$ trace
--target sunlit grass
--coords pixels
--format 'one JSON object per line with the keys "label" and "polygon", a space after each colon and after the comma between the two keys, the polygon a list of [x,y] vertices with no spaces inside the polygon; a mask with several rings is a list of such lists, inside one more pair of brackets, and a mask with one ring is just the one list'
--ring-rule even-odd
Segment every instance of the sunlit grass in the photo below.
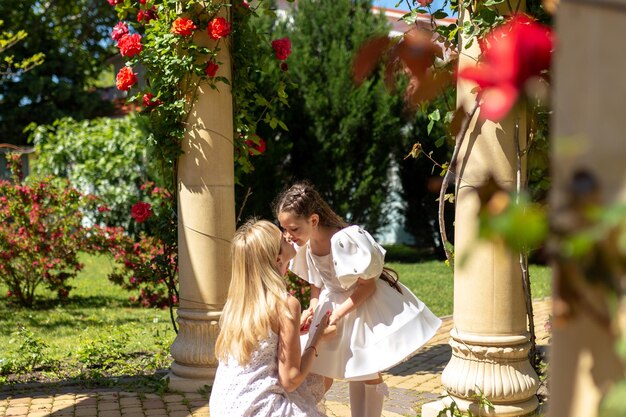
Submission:
{"label": "sunlit grass", "polygon": [[[82,255],[81,260],[86,266],[76,279],[69,282],[72,288],[69,299],[59,303],[54,294],[43,287],[39,289],[36,307],[31,310],[8,305],[5,299],[0,300],[0,358],[15,348],[15,343],[10,343],[14,338],[14,333],[21,324],[49,345],[49,355],[56,359],[61,359],[75,352],[83,343],[113,335],[128,334],[127,348],[129,352],[142,351],[150,351],[156,348],[156,338],[166,338],[169,344],[173,341],[174,333],[167,310],[141,308],[132,306],[128,299],[131,294],[106,279],[113,265],[107,256],[96,256]],[[0,284],[0,293],[4,299],[7,289]]]}
{"label": "sunlit grass", "polygon": [[[418,263],[388,263],[387,265],[397,271],[401,282],[413,291],[415,295],[427,305],[436,315],[441,316],[451,315],[453,311],[453,270],[442,261],[432,260]],[[551,273],[549,267],[534,265],[530,265],[531,291],[533,298],[542,298],[551,295]]]}

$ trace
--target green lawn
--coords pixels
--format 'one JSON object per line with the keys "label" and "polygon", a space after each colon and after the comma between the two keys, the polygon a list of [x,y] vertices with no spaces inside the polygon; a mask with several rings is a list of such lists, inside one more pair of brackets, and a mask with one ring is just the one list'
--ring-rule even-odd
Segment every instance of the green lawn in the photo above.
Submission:
{"label": "green lawn", "polygon": [[[4,299],[7,289],[0,284],[0,365],[20,356],[19,349],[40,353],[40,362],[62,361],[75,369],[63,371],[70,376],[80,376],[90,372],[88,368],[102,365],[117,368],[119,372],[135,371],[160,366],[166,361],[167,351],[175,336],[169,317],[169,310],[148,309],[133,307],[128,300],[129,293],[107,280],[107,275],[111,269],[111,261],[105,256],[84,256],[80,260],[86,265],[77,278],[69,283],[74,287],[67,302],[59,303],[54,296],[43,288],[39,289],[38,306],[32,310],[7,306]],[[24,326],[33,336],[16,333],[19,326]],[[136,363],[123,358],[130,353]],[[40,342],[49,345],[41,351]]]}
{"label": "green lawn", "polygon": [[[388,263],[387,265],[397,271],[401,282],[413,291],[436,315],[441,316],[451,315],[453,311],[453,278],[452,269],[442,261],[425,261],[418,263]],[[551,280],[550,269],[544,266],[530,265],[531,291],[533,298],[542,298],[551,295]]]}
{"label": "green lawn", "polygon": [[[171,324],[168,310],[149,309],[133,307],[128,300],[130,294],[108,281],[106,276],[111,269],[111,261],[106,256],[82,256],[85,268],[71,284],[74,288],[66,302],[60,304],[52,294],[40,288],[37,308],[30,310],[7,306],[4,297],[7,289],[0,284],[0,368],[0,382],[18,382],[10,376],[20,372],[29,375],[19,381],[47,379],[90,378],[101,375],[129,375],[145,373],[169,366],[171,359],[168,355],[169,348],[175,337]],[[426,261],[417,263],[389,263],[400,274],[400,280],[406,285],[439,316],[452,315],[453,285],[452,270],[441,261]],[[550,276],[548,267],[531,266],[532,291],[535,298],[550,295]],[[6,364],[17,359],[20,371],[7,372]],[[39,355],[31,368],[24,362],[27,354]],[[15,333],[20,325],[25,327],[27,332]]]}

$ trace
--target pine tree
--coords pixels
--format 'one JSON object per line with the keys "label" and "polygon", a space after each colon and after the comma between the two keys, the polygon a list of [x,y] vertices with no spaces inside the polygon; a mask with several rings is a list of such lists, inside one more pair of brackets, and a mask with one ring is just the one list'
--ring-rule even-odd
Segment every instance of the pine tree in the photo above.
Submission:
{"label": "pine tree", "polygon": [[388,194],[388,170],[393,146],[399,145],[403,127],[401,98],[386,91],[380,74],[369,79],[357,87],[352,80],[352,60],[358,49],[369,37],[388,33],[389,29],[385,18],[371,12],[371,1],[347,0],[322,1],[300,0],[289,16],[276,30],[276,37],[288,36],[291,40],[293,53],[287,62],[293,84],[288,90],[290,107],[284,109],[283,119],[289,128],[288,132],[268,133],[268,157],[254,160],[256,170],[250,175],[243,178],[239,198],[239,205],[248,186],[254,194],[247,202],[242,220],[249,214],[272,218],[273,214],[270,209],[272,199],[281,188],[296,180],[306,179],[311,181],[333,208],[349,222],[363,225],[374,233],[384,222],[383,204]]}

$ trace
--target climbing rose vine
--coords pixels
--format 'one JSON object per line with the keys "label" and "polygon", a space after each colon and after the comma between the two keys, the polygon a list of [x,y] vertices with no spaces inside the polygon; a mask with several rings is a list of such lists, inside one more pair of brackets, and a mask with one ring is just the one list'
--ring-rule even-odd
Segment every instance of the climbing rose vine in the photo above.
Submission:
{"label": "climbing rose vine", "polygon": [[[184,134],[184,126],[200,84],[206,83],[213,89],[226,89],[230,84],[235,100],[235,139],[236,161],[246,173],[252,169],[247,156],[259,154],[257,141],[253,139],[259,122],[287,129],[276,114],[277,103],[286,104],[285,81],[276,84],[274,97],[264,97],[254,90],[254,84],[247,80],[248,74],[255,74],[276,68],[287,75],[287,59],[291,53],[291,41],[287,38],[270,40],[248,21],[259,10],[269,11],[270,6],[263,0],[253,2],[235,1],[228,4],[210,1],[167,2],[163,0],[143,1],[123,1],[107,0],[115,8],[121,20],[111,29],[111,37],[127,63],[116,75],[116,88],[129,93],[128,100],[141,103],[151,122],[152,133],[159,155],[172,167],[180,152],[180,143]],[[245,48],[239,51],[237,41],[248,42],[250,38],[266,42],[267,57],[258,63],[245,59]],[[224,77],[218,71],[223,64],[219,58],[219,53],[226,45],[232,49],[236,71],[231,79]],[[145,84],[138,79],[139,67],[144,68]],[[208,46],[202,40],[202,31],[212,41]],[[250,111],[264,117],[255,117]],[[247,152],[251,145],[254,152]]]}
{"label": "climbing rose vine", "polygon": [[[291,53],[291,43],[288,38],[270,39],[266,31],[249,21],[259,13],[273,13],[267,0],[221,2],[189,0],[184,2],[160,0],[107,0],[117,13],[120,21],[111,28],[111,38],[125,63],[116,76],[116,87],[128,94],[127,100],[143,106],[142,114],[148,119],[152,155],[157,158],[162,169],[160,187],[154,187],[151,198],[136,203],[129,214],[134,220],[126,233],[112,230],[100,234],[118,262],[112,280],[127,289],[141,291],[136,300],[144,305],[162,305],[166,301],[171,305],[177,301],[177,211],[175,195],[161,195],[163,189],[176,190],[175,164],[180,154],[188,116],[201,87],[226,92],[233,91],[233,131],[236,173],[250,172],[253,168],[250,159],[266,153],[267,143],[256,135],[257,125],[262,122],[272,128],[287,128],[280,118],[278,107],[288,104],[285,88],[288,81],[287,60]],[[264,76],[266,72],[279,73],[279,81],[270,86],[257,84],[259,80],[276,78]],[[231,49],[230,63],[222,62],[223,48]]]}

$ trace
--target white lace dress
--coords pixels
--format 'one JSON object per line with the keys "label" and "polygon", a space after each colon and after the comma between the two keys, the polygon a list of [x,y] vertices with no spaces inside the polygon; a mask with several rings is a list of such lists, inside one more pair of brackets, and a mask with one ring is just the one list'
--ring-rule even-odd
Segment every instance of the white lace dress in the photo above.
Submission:
{"label": "white lace dress", "polygon": [[[336,379],[355,380],[376,379],[378,372],[388,369],[410,357],[435,334],[442,322],[407,287],[401,284],[402,295],[386,282],[378,279],[383,267],[385,250],[364,230],[356,226],[351,226],[336,233],[331,240],[331,254],[324,256],[313,256],[308,243],[298,249],[290,268],[293,272],[317,287],[322,289],[311,327],[312,330],[326,311],[335,309],[352,294],[358,278],[376,279],[376,291],[359,306],[338,321],[336,335],[317,346],[319,356],[314,363],[311,372]],[[308,334],[301,337],[302,346],[306,346]]]}
{"label": "white lace dress", "polygon": [[211,417],[325,417],[317,408],[317,403],[322,399],[324,392],[323,378],[318,375],[309,375],[300,387],[291,393],[285,391],[278,381],[278,335],[272,332],[270,336],[260,344],[259,348],[252,356],[250,363],[245,366],[240,366],[235,359],[231,358],[227,363],[220,361],[211,393],[209,407]]}

